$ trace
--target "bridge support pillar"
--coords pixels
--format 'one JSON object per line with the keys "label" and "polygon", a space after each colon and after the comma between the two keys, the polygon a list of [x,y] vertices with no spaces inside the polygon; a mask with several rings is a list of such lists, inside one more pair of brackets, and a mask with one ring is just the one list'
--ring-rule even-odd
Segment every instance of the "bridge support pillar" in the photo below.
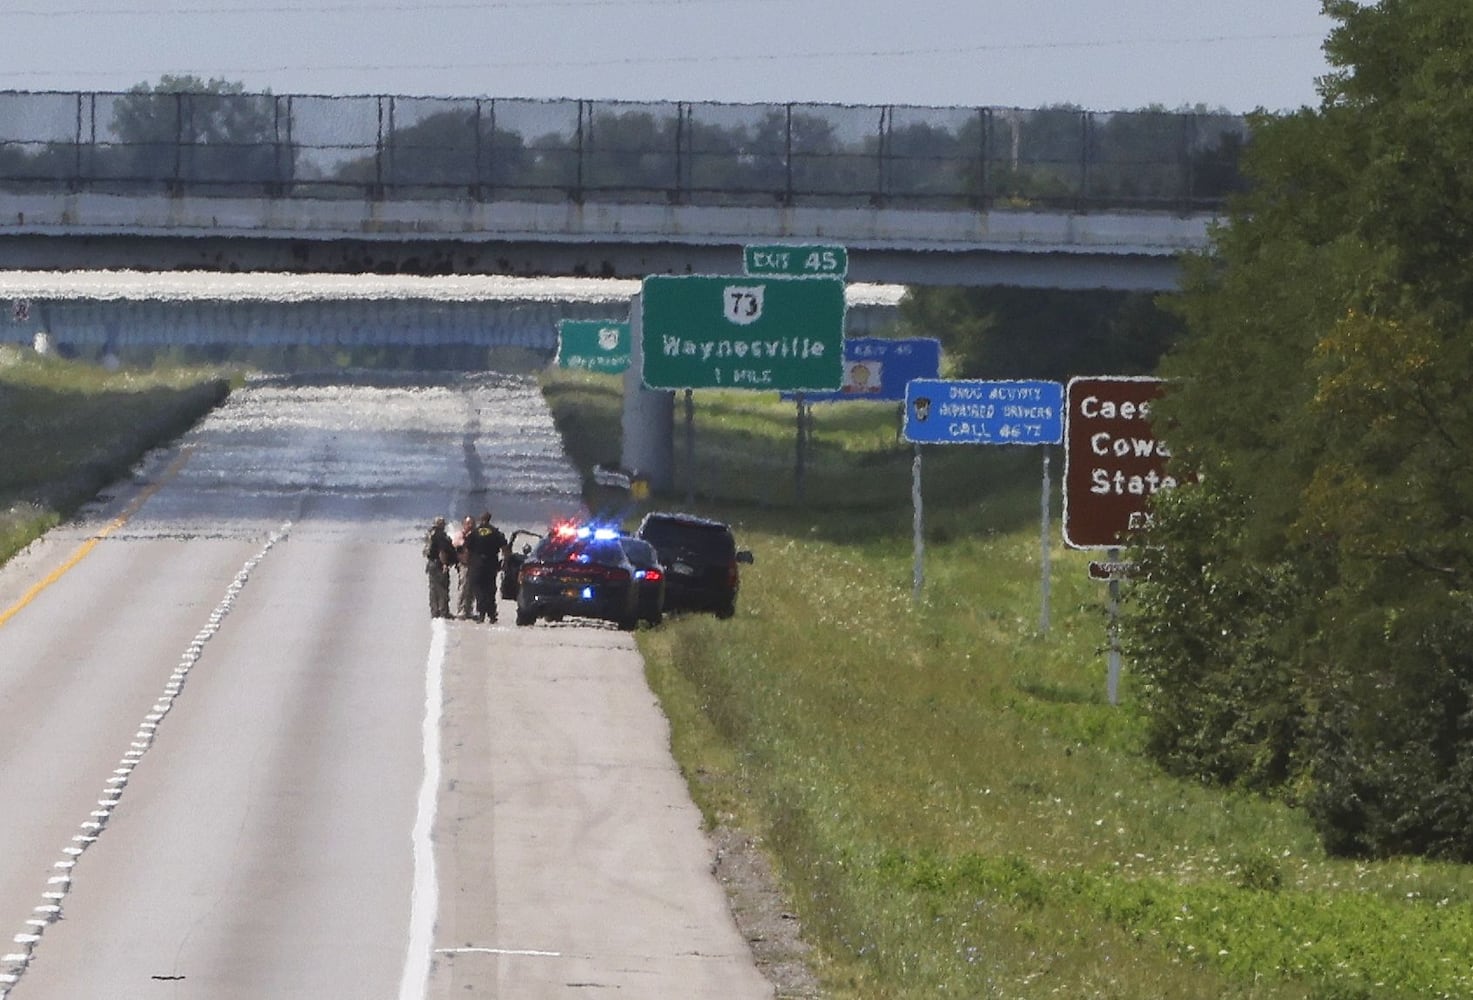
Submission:
{"label": "bridge support pillar", "polygon": [[621,465],[625,468],[643,473],[654,491],[668,494],[674,490],[674,392],[645,389],[642,382],[642,297],[636,293],[632,300],[630,310],[631,338],[631,362],[624,375],[624,392],[622,418],[622,444]]}

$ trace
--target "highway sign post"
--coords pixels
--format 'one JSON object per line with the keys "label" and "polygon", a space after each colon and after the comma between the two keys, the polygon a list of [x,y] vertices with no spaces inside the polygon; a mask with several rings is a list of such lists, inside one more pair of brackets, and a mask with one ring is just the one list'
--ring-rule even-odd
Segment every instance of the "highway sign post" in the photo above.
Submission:
{"label": "highway sign post", "polygon": [[781,275],[801,277],[818,276],[843,277],[847,272],[848,258],[846,249],[841,246],[815,245],[760,245],[744,247],[744,270],[747,275]]}
{"label": "highway sign post", "polygon": [[572,320],[565,319],[558,322],[558,348],[556,360],[559,367],[605,373],[623,372],[630,364],[631,352],[631,335],[629,322]]}
{"label": "highway sign post", "polygon": [[653,389],[722,388],[803,391],[837,390],[841,384],[845,305],[843,280],[836,278],[763,278],[732,276],[655,276],[643,279],[641,348],[644,384]]}
{"label": "highway sign post", "polygon": [[[983,381],[916,378],[906,384],[903,435],[916,446],[913,462],[914,552],[913,598],[919,600],[923,579],[923,538],[921,508],[921,444],[1055,445],[1063,439],[1063,385],[1055,382],[1028,380]],[[1050,571],[1049,529],[1050,457],[1046,448],[1043,453],[1041,516],[1042,572],[1040,630],[1047,633],[1049,622]]]}
{"label": "highway sign post", "polygon": [[1106,548],[1107,560],[1091,564],[1091,577],[1109,581],[1109,640],[1107,692],[1109,704],[1117,704],[1121,657],[1118,629],[1120,581],[1129,568],[1121,559],[1120,548],[1132,530],[1148,524],[1150,497],[1177,484],[1165,468],[1170,451],[1156,436],[1150,421],[1152,404],[1162,394],[1163,381],[1150,377],[1100,377],[1071,378],[1066,390],[1066,417],[1063,533],[1066,544],[1076,548]]}

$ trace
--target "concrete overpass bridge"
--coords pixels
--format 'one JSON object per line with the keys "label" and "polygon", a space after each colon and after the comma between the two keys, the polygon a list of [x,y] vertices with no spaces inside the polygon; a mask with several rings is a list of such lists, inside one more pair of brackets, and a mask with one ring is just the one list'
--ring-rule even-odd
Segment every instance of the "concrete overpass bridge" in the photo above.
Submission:
{"label": "concrete overpass bridge", "polygon": [[0,270],[132,268],[147,271],[243,271],[339,274],[573,276],[628,280],[652,273],[740,273],[742,246],[755,243],[826,243],[848,247],[852,282],[1165,290],[1176,286],[1179,253],[1202,248],[1226,197],[1241,187],[1236,158],[1248,138],[1244,119],[1221,114],[878,106],[760,105],[204,93],[0,92]]}

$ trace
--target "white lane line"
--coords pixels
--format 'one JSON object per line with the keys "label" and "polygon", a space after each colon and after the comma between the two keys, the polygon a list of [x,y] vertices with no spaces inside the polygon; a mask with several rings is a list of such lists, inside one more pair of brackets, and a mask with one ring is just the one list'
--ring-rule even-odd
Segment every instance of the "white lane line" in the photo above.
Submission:
{"label": "white lane line", "polygon": [[[68,873],[50,877],[47,884],[58,888],[42,893],[43,905],[33,908],[33,913],[42,915],[25,920],[25,930],[12,938],[15,944],[25,946],[25,951],[5,955],[0,961],[0,985],[19,983],[40,942],[42,930],[63,917],[61,904],[72,887],[70,870],[97,839],[120,800],[131,773],[150,746],[159,723],[172,708],[184,679],[200,658],[205,642],[215,634],[254,570],[276,544],[290,532],[291,522],[287,522],[269,536],[261,549],[239,570],[210,617],[211,624],[194,638],[170,679],[170,690],[156,701],[133,739],[149,742],[132,744],[133,748],[112,772],[100,794],[98,805],[80,825],[80,833],[72,837],[72,845],[61,848],[63,859],[53,862],[52,869]],[[4,1000],[10,991],[8,985],[0,991],[0,1000]]]}
{"label": "white lane line", "polygon": [[487,954],[503,956],[553,957],[563,957],[561,952],[524,949],[509,949],[485,947],[437,948],[436,954]]}
{"label": "white lane line", "polygon": [[399,990],[399,1000],[422,1000],[426,997],[433,952],[433,933],[438,910],[438,886],[432,838],[441,774],[440,751],[440,727],[443,697],[443,674],[447,637],[444,619],[433,619],[425,682],[425,709],[422,727],[423,776],[412,837],[414,875],[412,888],[407,953]]}

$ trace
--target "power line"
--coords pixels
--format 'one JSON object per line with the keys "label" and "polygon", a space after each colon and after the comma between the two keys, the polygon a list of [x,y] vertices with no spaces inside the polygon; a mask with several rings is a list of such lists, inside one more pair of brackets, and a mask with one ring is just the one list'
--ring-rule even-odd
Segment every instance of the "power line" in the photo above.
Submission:
{"label": "power line", "polygon": [[[427,11],[484,11],[559,8],[590,8],[673,7],[728,3],[732,0],[485,0],[481,2],[448,2],[410,3],[396,0],[392,2],[347,3],[342,2],[300,6],[249,4],[229,6],[181,6],[161,8],[137,6],[93,7],[54,7],[7,10],[6,15],[48,19],[81,16],[204,16],[224,14],[289,14],[316,15],[327,13],[423,13]],[[792,3],[796,0],[743,0],[744,4],[765,3]]]}
{"label": "power line", "polygon": [[[538,59],[465,63],[413,64],[284,65],[245,67],[218,67],[210,71],[211,75],[258,74],[292,72],[356,72],[501,70],[535,68],[680,65],[698,63],[766,63],[831,59],[835,58],[876,59],[1011,52],[1162,46],[1179,46],[1309,39],[1322,37],[1314,32],[1174,37],[1150,37],[1044,42],[1005,42],[955,46],[860,50],[839,50],[780,53],[713,54],[681,56],[630,56],[600,59]],[[0,71],[0,77],[76,76],[76,70]],[[107,72],[151,75],[157,70],[119,69]],[[176,68],[163,72],[181,72]]]}

